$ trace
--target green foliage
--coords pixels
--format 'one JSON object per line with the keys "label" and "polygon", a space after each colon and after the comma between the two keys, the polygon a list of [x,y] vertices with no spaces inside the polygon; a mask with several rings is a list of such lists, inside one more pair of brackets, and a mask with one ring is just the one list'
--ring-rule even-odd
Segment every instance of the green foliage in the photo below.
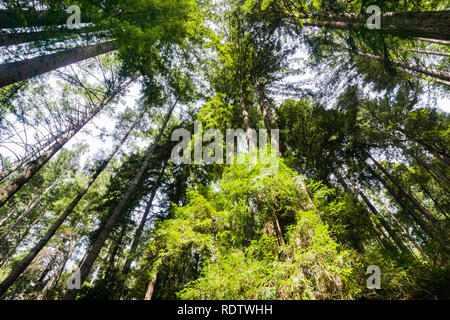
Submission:
{"label": "green foliage", "polygon": [[[307,210],[308,196],[302,188],[301,178],[282,163],[278,172],[275,176],[262,177],[260,173],[261,165],[253,167],[234,165],[226,170],[219,185],[213,189],[203,187],[189,192],[189,201],[186,206],[176,208],[174,214],[176,218],[165,221],[158,226],[151,249],[158,258],[159,263],[153,263],[154,269],[164,273],[166,256],[172,259],[185,259],[184,249],[189,246],[191,254],[203,253],[202,276],[188,285],[180,292],[179,297],[186,299],[309,299],[350,298],[355,295],[355,285],[348,281],[354,264],[353,252],[341,248],[332,237],[328,228],[320,219],[318,210]],[[277,238],[267,234],[267,224],[278,218],[283,231],[284,245],[277,244]]]}

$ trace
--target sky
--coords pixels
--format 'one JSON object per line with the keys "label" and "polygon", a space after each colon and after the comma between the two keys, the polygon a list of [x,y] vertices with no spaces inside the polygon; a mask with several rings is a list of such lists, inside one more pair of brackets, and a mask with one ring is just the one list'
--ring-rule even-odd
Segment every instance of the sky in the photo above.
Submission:
{"label": "sky", "polygon": [[[132,108],[137,104],[137,101],[140,97],[140,84],[133,84],[128,93],[117,106],[113,115],[102,112],[89,123],[82,132],[78,133],[65,147],[71,150],[76,144],[85,143],[89,145],[89,149],[81,156],[80,163],[83,164],[89,161],[96,154],[102,150],[105,154],[112,150],[114,141],[110,135],[103,135],[101,139],[99,135],[103,132],[113,134],[117,122],[117,115],[123,112],[127,107]],[[316,84],[316,79],[324,74],[318,74],[318,70],[313,70],[304,66],[302,62],[307,60],[308,56],[307,50],[304,46],[300,46],[298,50],[290,58],[289,68],[296,70],[303,70],[302,74],[287,76],[282,83],[290,83],[297,84],[303,81],[303,87],[307,88],[314,89]],[[450,112],[450,96],[443,98],[439,98],[436,107],[448,113]],[[291,97],[284,95],[279,95],[274,98],[277,103],[281,103],[285,100]],[[134,139],[133,143],[140,147],[145,148],[148,142]],[[2,147],[0,142],[0,153],[4,156],[10,156],[11,152]],[[418,105],[422,107],[426,107],[428,102],[426,95]],[[333,100],[337,99],[337,94],[335,97],[331,96],[329,101],[329,105],[333,105]],[[18,148],[12,150],[17,153],[23,152]],[[50,75],[49,82],[53,81]],[[127,150],[126,144],[123,149]],[[178,112],[184,112],[180,110]]]}

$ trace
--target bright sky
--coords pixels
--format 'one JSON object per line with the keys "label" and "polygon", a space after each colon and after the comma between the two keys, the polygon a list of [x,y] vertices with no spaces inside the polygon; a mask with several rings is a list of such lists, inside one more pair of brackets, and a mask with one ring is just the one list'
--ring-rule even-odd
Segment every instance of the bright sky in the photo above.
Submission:
{"label": "bright sky", "polygon": [[[123,102],[117,105],[115,113],[112,117],[103,112],[87,125],[84,130],[76,135],[65,147],[71,150],[75,144],[82,143],[89,145],[89,149],[81,158],[81,163],[85,163],[101,150],[106,154],[113,148],[113,139],[109,136],[105,136],[100,140],[100,133],[103,131],[110,134],[113,132],[117,122],[117,115],[123,112],[126,107],[132,107],[136,105],[136,101],[140,96],[140,86],[137,84],[131,86],[128,94],[124,97]],[[315,79],[319,76],[318,71],[305,68],[301,66],[301,61],[308,59],[308,54],[305,47],[301,47],[290,59],[296,61],[291,63],[292,69],[298,69],[303,70],[303,74],[299,74],[286,77],[283,83],[298,83],[305,80],[304,86],[309,88],[314,89],[315,85]],[[446,112],[450,112],[450,97],[440,98],[437,102],[437,107]],[[140,147],[144,148],[148,142],[134,140],[132,141]],[[276,101],[281,104],[289,96],[277,96]],[[0,146],[0,153],[5,156],[12,154]],[[420,106],[426,106],[427,102],[426,95],[420,104]],[[331,95],[329,103],[332,103],[333,99]],[[123,149],[127,150],[126,144]],[[15,152],[20,152],[16,148]]]}

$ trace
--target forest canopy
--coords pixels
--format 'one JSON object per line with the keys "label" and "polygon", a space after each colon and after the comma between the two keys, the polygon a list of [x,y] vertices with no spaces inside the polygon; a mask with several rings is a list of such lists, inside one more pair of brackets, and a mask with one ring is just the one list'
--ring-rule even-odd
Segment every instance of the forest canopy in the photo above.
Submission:
{"label": "forest canopy", "polygon": [[32,0],[0,0],[0,300],[364,300],[368,299],[437,300],[450,299],[450,3],[446,1],[160,0]]}

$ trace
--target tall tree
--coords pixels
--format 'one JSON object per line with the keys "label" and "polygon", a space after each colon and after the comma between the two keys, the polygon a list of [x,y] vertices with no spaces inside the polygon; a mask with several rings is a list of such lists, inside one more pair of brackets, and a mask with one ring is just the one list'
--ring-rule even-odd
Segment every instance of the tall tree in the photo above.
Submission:
{"label": "tall tree", "polygon": [[115,147],[111,154],[103,161],[100,164],[89,180],[81,191],[79,191],[77,195],[64,211],[52,225],[41,239],[30,251],[24,259],[18,264],[14,268],[9,275],[0,285],[0,296],[2,296],[14,282],[23,272],[44,247],[72,212],[80,201],[87,193],[92,185],[104,170],[115,155],[121,148],[141,119],[144,114],[141,114],[121,140]]}

